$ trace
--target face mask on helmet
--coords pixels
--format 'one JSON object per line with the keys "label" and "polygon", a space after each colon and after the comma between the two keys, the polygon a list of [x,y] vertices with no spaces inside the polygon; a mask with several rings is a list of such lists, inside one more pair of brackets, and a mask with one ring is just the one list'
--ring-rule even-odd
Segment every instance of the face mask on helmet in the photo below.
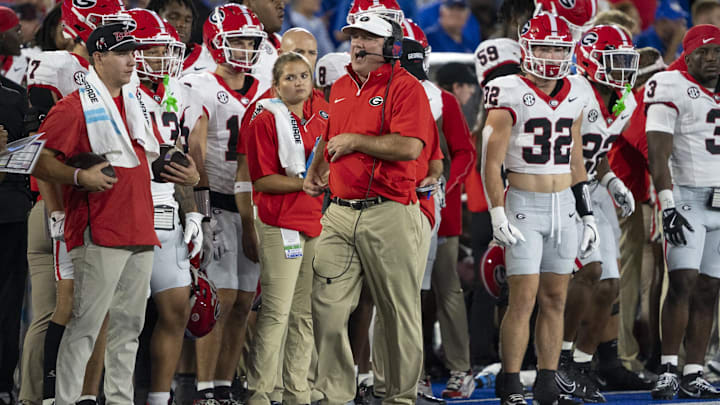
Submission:
{"label": "face mask on helmet", "polygon": [[155,79],[162,79],[166,75],[174,78],[179,76],[182,71],[185,47],[184,43],[177,41],[151,41],[142,41],[142,47],[135,51],[135,55],[138,74],[146,76]]}
{"label": "face mask on helmet", "polygon": [[260,55],[260,45],[262,41],[262,37],[250,37],[243,34],[226,33],[221,36],[222,43],[218,48],[222,49],[226,61],[235,68],[243,70],[250,70],[256,63]]}
{"label": "face mask on helmet", "polygon": [[599,61],[602,60],[601,69],[596,70],[594,80],[617,88],[625,88],[627,84],[634,87],[639,61],[639,55],[636,51],[620,50],[613,50],[609,51],[596,51],[592,52],[591,57]]}

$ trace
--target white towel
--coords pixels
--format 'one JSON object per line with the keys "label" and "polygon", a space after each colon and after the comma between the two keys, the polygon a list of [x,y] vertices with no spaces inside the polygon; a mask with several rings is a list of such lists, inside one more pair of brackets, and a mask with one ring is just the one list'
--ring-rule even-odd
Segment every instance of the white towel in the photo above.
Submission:
{"label": "white towel", "polygon": [[144,148],[149,164],[159,156],[159,144],[153,133],[146,108],[136,96],[137,82],[133,80],[121,88],[129,135],[120,113],[111,95],[93,68],[90,67],[84,86],[79,89],[90,145],[93,152],[106,157],[110,164],[117,167],[134,168],[140,163],[132,145],[131,139],[136,140]]}
{"label": "white towel", "polygon": [[281,165],[285,170],[288,177],[302,177],[306,169],[305,149],[298,123],[283,102],[277,98],[259,100],[257,104],[258,108],[256,114],[259,112],[259,108],[265,109],[269,111],[273,114],[275,119],[278,142],[278,154]]}

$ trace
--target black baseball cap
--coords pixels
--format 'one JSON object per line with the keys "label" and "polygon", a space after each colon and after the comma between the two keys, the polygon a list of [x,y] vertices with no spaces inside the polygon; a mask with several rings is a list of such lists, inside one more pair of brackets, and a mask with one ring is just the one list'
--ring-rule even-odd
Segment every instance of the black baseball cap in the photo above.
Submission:
{"label": "black baseball cap", "polygon": [[101,26],[92,31],[86,43],[87,50],[90,57],[95,52],[106,52],[111,51],[120,52],[134,50],[136,47],[136,42],[134,36],[129,33],[129,26],[125,23],[114,23]]}
{"label": "black baseball cap", "polygon": [[404,38],[403,41],[403,51],[400,60],[401,66],[414,76],[419,80],[427,80],[428,78],[424,68],[423,62],[425,56],[424,49],[420,43],[412,39]]}

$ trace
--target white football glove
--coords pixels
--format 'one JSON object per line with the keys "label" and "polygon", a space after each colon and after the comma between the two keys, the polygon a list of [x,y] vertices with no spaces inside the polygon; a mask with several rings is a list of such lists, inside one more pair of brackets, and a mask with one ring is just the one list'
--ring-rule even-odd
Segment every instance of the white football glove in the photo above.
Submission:
{"label": "white football glove", "polygon": [[586,258],[596,250],[599,246],[599,235],[595,219],[593,215],[587,215],[582,217],[583,227],[583,232],[580,247],[580,258],[582,259]]}
{"label": "white football glove", "polygon": [[493,229],[493,237],[501,246],[511,246],[517,244],[519,240],[524,241],[526,240],[522,234],[516,227],[509,223],[504,210],[504,207],[500,206],[501,207],[493,207],[490,211],[491,218]]}
{"label": "white football glove", "polygon": [[602,179],[600,183],[607,188],[615,204],[622,209],[622,217],[626,217],[632,214],[635,209],[635,203],[633,195],[621,180],[612,172],[608,172]]}
{"label": "white football glove", "polygon": [[223,230],[219,223],[213,218],[208,222],[202,222],[202,230],[204,235],[203,240],[201,268],[206,269],[209,262],[221,260],[221,258],[227,250],[225,245],[219,236]]}
{"label": "white football glove", "polygon": [[64,241],[64,231],[65,213],[62,211],[53,211],[50,215],[50,232],[52,240],[60,241]]}
{"label": "white football glove", "polygon": [[204,216],[200,213],[196,212],[190,212],[185,215],[184,242],[186,244],[192,242],[193,246],[192,251],[189,252],[189,257],[192,258],[202,249],[203,240],[202,221]]}

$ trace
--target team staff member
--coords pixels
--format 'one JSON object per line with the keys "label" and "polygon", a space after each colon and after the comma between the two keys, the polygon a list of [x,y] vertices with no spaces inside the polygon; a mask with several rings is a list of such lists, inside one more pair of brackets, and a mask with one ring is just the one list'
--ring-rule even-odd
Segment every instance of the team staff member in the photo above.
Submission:
{"label": "team staff member", "polygon": [[326,153],[316,153],[303,187],[312,196],[320,195],[329,182],[333,202],[324,214],[322,233],[317,243],[314,263],[313,316],[316,346],[320,355],[315,388],[325,396],[321,403],[346,403],[355,397],[355,384],[352,355],[347,334],[347,321],[358,300],[363,281],[367,283],[385,327],[383,337],[387,350],[395,355],[383,357],[386,382],[385,403],[414,403],[422,359],[422,342],[420,312],[420,267],[418,263],[422,224],[415,191],[417,158],[432,135],[433,120],[428,104],[415,102],[426,97],[420,83],[395,62],[401,47],[401,28],[380,17],[366,14],[344,29],[351,37],[351,63],[347,68],[349,74],[338,79],[331,92],[328,131],[317,149]]}
{"label": "team staff member", "polygon": [[[715,130],[720,95],[716,92],[720,70],[720,29],[710,25],[698,25],[688,31],[683,40],[687,70],[661,72],[653,76],[645,86],[645,103],[648,107],[646,125],[649,165],[661,209],[669,285],[661,315],[662,343],[661,367],[663,371],[651,393],[654,399],[673,399],[677,393],[686,398],[720,398],[720,391],[703,378],[703,363],[711,332],[714,309],[720,284],[720,271],[718,246],[720,242],[720,204],[717,200],[719,183],[717,174],[720,169],[720,147],[712,135]],[[677,376],[678,352],[684,339],[687,355],[681,378]],[[672,173],[667,162],[671,156]]]}
{"label": "team staff member", "polygon": [[[259,240],[260,278],[263,300],[252,345],[248,377],[248,387],[252,393],[248,404],[270,404],[270,395],[276,387],[277,367],[282,364],[283,401],[289,404],[307,404],[311,402],[308,379],[313,343],[311,296],[313,275],[312,266],[315,244],[321,230],[322,198],[308,196],[302,189],[306,161],[311,156],[317,135],[325,131],[328,117],[318,114],[308,115],[304,113],[304,103],[312,93],[312,67],[302,55],[290,52],[281,54],[273,68],[273,88],[278,97],[262,102],[267,106],[252,122],[247,131],[246,146],[248,163],[258,215],[255,221]],[[287,147],[292,147],[293,159],[280,157]],[[301,144],[292,142],[292,134],[300,135]],[[284,343],[283,339],[285,327],[287,331]]]}
{"label": "team staff member", "polygon": [[[63,405],[75,403],[79,399],[86,364],[105,316],[109,314],[105,380],[105,395],[109,403],[132,403],[132,378],[139,334],[142,328],[153,257],[153,245],[160,245],[153,228],[153,211],[148,160],[158,156],[158,144],[145,119],[142,107],[135,97],[133,86],[127,86],[135,65],[135,40],[126,30],[126,24],[111,24],[94,29],[87,42],[88,51],[93,64],[82,91],[74,92],[56,104],[40,128],[47,142],[33,175],[47,182],[64,185],[65,239],[75,270],[75,289],[72,318],[63,337],[58,354],[56,404]],[[108,155],[118,177],[110,177],[100,172],[105,163],[82,170],[65,165],[63,161],[78,154],[91,151]],[[84,111],[93,109],[104,113],[87,125]],[[104,137],[114,129],[121,134],[117,137]],[[123,215],[123,221],[116,221],[119,213]]]}

